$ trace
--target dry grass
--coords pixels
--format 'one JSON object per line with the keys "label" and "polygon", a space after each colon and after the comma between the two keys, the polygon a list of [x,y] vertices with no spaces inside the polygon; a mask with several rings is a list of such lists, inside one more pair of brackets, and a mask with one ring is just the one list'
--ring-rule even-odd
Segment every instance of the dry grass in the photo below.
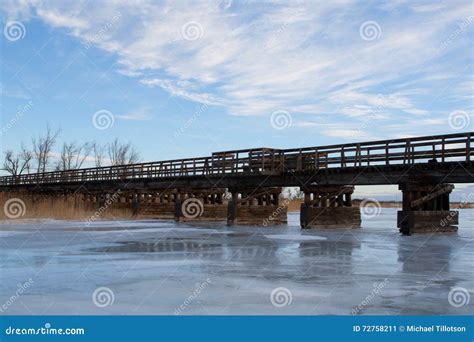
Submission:
{"label": "dry grass", "polygon": [[302,201],[301,199],[293,199],[295,200],[290,200],[287,207],[287,211],[290,212],[299,212],[300,210],[301,205]]}
{"label": "dry grass", "polygon": [[0,214],[0,220],[5,220],[11,218],[25,219],[42,218],[70,220],[93,220],[100,219],[127,218],[131,219],[132,215],[131,210],[114,208],[112,206],[99,208],[98,204],[84,201],[81,195],[69,196],[34,196],[24,193],[0,193],[0,203],[1,207]]}

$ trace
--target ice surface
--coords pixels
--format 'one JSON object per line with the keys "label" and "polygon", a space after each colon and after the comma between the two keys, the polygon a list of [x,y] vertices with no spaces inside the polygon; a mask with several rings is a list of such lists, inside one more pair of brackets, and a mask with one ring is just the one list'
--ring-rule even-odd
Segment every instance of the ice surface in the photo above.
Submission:
{"label": "ice surface", "polygon": [[293,234],[295,235],[285,234],[275,234],[271,235],[266,235],[264,236],[270,239],[277,239],[293,241],[312,241],[323,240],[327,240],[327,238],[321,236],[305,235],[301,235]]}
{"label": "ice surface", "polygon": [[[364,220],[362,229],[328,229],[300,230],[298,214],[289,214],[289,226],[275,227],[226,226],[218,223],[176,223],[172,221],[96,221],[89,226],[80,221],[35,220],[31,221],[3,221],[0,225],[0,314],[274,314],[298,314],[309,315],[332,314],[472,314],[474,301],[474,209],[460,211],[461,224],[458,233],[401,236],[396,227],[396,209],[383,209],[380,216]],[[449,303],[449,293],[454,287],[470,291],[470,302],[457,308]],[[113,294],[114,301],[103,308],[94,304],[93,293],[99,287],[108,287]],[[286,305],[279,305],[271,294],[282,290],[277,288],[285,288],[282,297]],[[18,289],[31,279],[31,284],[18,296]]]}

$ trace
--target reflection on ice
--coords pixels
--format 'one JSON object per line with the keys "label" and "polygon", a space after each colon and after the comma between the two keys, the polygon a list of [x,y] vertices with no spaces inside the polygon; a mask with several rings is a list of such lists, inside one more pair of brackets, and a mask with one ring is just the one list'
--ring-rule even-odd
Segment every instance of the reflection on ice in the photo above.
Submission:
{"label": "reflection on ice", "polygon": [[291,241],[312,241],[323,240],[327,240],[327,238],[321,236],[307,235],[300,235],[278,234],[275,234],[271,235],[266,235],[264,236],[270,239],[275,239]]}

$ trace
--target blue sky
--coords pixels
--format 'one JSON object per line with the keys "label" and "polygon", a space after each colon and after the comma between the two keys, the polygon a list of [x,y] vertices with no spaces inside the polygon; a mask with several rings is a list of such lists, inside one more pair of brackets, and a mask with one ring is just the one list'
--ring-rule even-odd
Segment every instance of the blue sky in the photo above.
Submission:
{"label": "blue sky", "polygon": [[1,1],[0,8],[3,31],[1,42],[1,89],[2,147],[14,149],[44,130],[47,123],[62,128],[61,140],[107,142],[116,137],[133,142],[141,153],[144,161],[206,155],[213,151],[261,146],[278,147],[308,146],[395,137],[472,131],[474,124],[473,111],[474,3],[470,1],[290,1],[127,1],[17,1]]}

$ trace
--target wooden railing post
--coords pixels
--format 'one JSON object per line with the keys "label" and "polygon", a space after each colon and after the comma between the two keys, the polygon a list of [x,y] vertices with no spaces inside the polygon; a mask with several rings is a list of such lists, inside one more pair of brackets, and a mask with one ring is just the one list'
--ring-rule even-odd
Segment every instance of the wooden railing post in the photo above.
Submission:
{"label": "wooden railing post", "polygon": [[341,167],[345,167],[345,148],[346,147],[342,146],[340,154],[341,163]]}
{"label": "wooden railing post", "polygon": [[404,155],[403,164],[409,164],[410,162],[410,156],[411,146],[410,139],[407,139],[405,149]]}
{"label": "wooden railing post", "polygon": [[466,160],[468,162],[470,162],[470,152],[471,146],[470,148],[471,142],[471,134],[469,133],[466,139],[466,153],[467,151]]}
{"label": "wooden railing post", "polygon": [[445,162],[445,138],[442,138],[442,162]]}
{"label": "wooden railing post", "polygon": [[319,155],[318,148],[316,148],[315,151],[315,167],[317,171],[319,168]]}
{"label": "wooden railing post", "polygon": [[300,148],[297,158],[297,163],[296,167],[297,171],[301,171],[302,169],[302,155],[301,150]]}
{"label": "wooden railing post", "polygon": [[250,150],[248,152],[248,157],[247,155],[248,160],[248,164],[249,172],[252,172],[252,159],[251,161],[253,152],[254,151]]}
{"label": "wooden railing post", "polygon": [[359,144],[357,144],[355,154],[354,163],[354,167],[358,165],[360,168],[361,164],[361,145]]}

